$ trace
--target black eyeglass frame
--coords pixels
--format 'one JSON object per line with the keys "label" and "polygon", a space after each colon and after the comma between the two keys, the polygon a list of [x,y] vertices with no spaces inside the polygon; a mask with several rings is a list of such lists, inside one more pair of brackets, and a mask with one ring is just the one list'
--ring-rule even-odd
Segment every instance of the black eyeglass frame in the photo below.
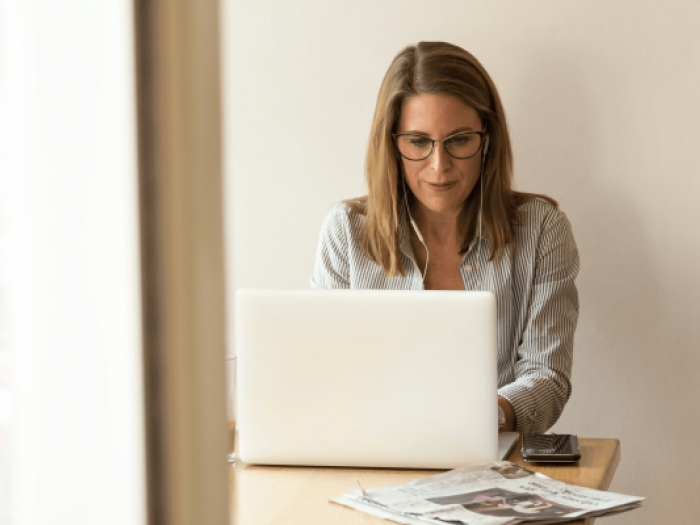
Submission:
{"label": "black eyeglass frame", "polygon": [[[409,161],[421,161],[427,159],[434,151],[436,142],[442,142],[444,146],[446,141],[455,137],[463,135],[475,134],[480,136],[480,143],[478,148],[475,153],[467,157],[458,157],[452,154],[446,146],[445,151],[452,157],[459,160],[465,160],[473,157],[481,151],[484,141],[484,136],[488,133],[485,131],[469,131],[456,133],[445,138],[444,139],[434,140],[424,135],[420,135],[412,133],[392,134],[394,146],[399,155]],[[422,138],[431,141],[431,150],[425,157],[418,159],[412,159],[405,156],[400,150],[398,143],[398,139],[402,136],[413,136]]]}

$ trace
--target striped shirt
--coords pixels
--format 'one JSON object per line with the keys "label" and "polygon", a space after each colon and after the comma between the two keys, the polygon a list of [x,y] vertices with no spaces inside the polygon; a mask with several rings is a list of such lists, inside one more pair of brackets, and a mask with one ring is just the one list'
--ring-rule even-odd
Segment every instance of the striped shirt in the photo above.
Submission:
{"label": "striped shirt", "polygon": [[[472,241],[461,263],[461,273],[466,290],[489,290],[496,295],[498,327],[498,393],[512,404],[516,418],[516,430],[525,434],[546,432],[558,419],[571,393],[571,375],[573,355],[573,339],[578,317],[578,294],[574,283],[579,267],[579,259],[570,224],[564,213],[542,199],[533,199],[520,207],[521,224],[516,226],[514,246],[508,246],[502,259],[489,262],[490,244],[485,232],[479,242]],[[400,223],[400,250],[406,275],[389,279],[380,266],[368,259],[360,246],[359,235],[364,216],[352,211],[346,204],[339,204],[329,213],[322,226],[311,287],[332,289],[424,290],[422,273],[416,262],[410,242],[410,226],[404,211]]]}

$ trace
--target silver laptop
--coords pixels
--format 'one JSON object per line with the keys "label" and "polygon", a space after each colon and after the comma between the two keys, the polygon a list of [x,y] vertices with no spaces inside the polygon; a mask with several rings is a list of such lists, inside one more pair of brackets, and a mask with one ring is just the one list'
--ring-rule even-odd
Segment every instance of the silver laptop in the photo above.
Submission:
{"label": "silver laptop", "polygon": [[236,294],[237,378],[237,420],[240,459],[246,463],[261,464],[448,469],[472,463],[499,460],[497,424],[496,296],[487,292],[304,290],[240,290]]}

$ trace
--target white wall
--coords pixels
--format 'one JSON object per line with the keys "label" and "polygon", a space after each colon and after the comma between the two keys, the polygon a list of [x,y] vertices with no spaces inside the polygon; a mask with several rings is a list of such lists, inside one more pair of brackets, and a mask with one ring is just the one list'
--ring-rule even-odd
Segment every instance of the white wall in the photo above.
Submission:
{"label": "white wall", "polygon": [[[0,522],[9,525],[71,524],[136,525],[146,523],[143,428],[137,192],[136,179],[133,31],[131,3],[119,0],[0,0],[0,122],[1,244],[0,290],[8,318],[0,352],[5,359],[12,394],[10,440],[2,439],[0,452],[11,451],[9,487],[3,482],[0,490],[8,492],[10,501],[0,509]],[[4,470],[1,481],[9,480]]]}
{"label": "white wall", "polygon": [[580,289],[581,315],[577,333],[572,398],[555,430],[590,437],[616,437],[622,441],[622,461],[610,489],[647,497],[644,508],[614,519],[616,524],[689,523],[697,520],[691,506],[700,490],[700,455],[696,445],[700,399],[695,373],[700,369],[700,271],[699,213],[696,204],[700,189],[700,31],[700,4],[692,0],[650,1],[562,1],[389,0],[244,2],[228,0],[226,8],[227,185],[230,293],[243,286],[308,287],[321,220],[335,202],[364,193],[363,160],[377,90],[391,59],[403,46],[422,40],[443,40],[457,44],[476,54],[496,81],[510,121],[515,152],[517,188],[555,196],[571,220],[581,256]]}

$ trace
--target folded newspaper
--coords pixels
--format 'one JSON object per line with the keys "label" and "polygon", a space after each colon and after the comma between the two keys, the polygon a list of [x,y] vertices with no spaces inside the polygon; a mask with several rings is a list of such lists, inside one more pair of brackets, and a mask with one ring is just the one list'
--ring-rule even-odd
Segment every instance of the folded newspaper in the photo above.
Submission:
{"label": "folded newspaper", "polygon": [[401,523],[412,525],[455,523],[486,525],[501,525],[532,521],[540,523],[557,523],[563,521],[608,515],[639,507],[643,498],[590,489],[561,482],[509,462],[493,462],[466,466],[441,474],[419,479],[406,484],[364,490],[358,481],[359,490],[347,493],[331,501],[374,515]]}

